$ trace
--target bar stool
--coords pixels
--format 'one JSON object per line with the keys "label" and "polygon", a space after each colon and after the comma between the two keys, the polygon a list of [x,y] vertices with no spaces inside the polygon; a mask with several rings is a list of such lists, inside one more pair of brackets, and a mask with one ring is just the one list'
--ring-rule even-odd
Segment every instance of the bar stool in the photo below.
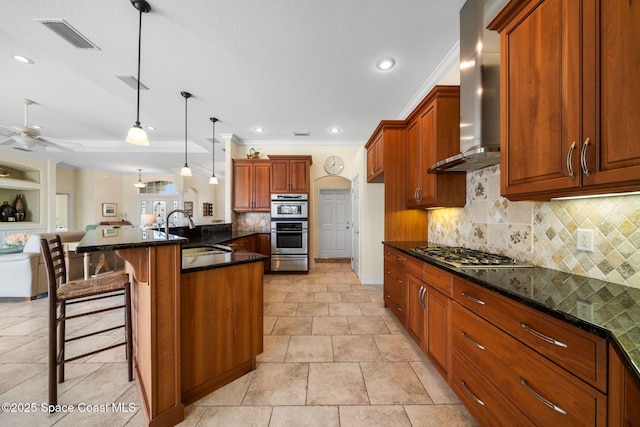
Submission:
{"label": "bar stool", "polygon": [[[115,272],[98,277],[81,280],[67,281],[64,249],[59,234],[50,239],[41,238],[41,250],[46,268],[48,281],[49,313],[49,405],[57,406],[57,384],[64,382],[64,364],[74,360],[125,345],[128,365],[128,380],[133,381],[132,329],[131,314],[131,300],[129,276],[125,273]],[[66,339],[65,330],[65,324],[67,320],[123,308],[125,316],[124,324]],[[125,341],[69,358],[65,358],[65,343],[77,340],[117,329],[125,328]],[[66,305],[85,303],[106,298],[124,298],[124,303],[117,302],[113,305],[66,316]]]}

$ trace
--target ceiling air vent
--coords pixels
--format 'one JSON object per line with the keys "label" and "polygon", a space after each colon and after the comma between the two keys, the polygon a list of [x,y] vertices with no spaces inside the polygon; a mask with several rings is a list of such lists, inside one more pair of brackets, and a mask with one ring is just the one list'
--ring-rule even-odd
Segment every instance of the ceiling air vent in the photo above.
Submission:
{"label": "ceiling air vent", "polygon": [[295,131],[293,132],[294,136],[310,136],[310,132],[309,131],[305,132],[297,132]]}
{"label": "ceiling air vent", "polygon": [[100,50],[100,48],[93,43],[64,20],[40,19],[42,20],[35,20],[41,23],[78,49],[96,49]]}

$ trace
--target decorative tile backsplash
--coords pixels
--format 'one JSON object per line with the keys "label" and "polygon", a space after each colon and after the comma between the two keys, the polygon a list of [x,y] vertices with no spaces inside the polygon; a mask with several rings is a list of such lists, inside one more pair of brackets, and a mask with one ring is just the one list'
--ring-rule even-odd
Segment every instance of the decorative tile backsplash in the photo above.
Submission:
{"label": "decorative tile backsplash", "polygon": [[[454,246],[462,246],[508,256],[544,267],[634,287],[640,288],[640,195],[635,195],[543,202],[512,202],[500,196],[500,166],[495,166],[467,173],[467,201],[464,208],[448,208],[429,211],[429,241]],[[576,250],[576,239],[577,229],[594,229],[594,252],[584,252]]]}

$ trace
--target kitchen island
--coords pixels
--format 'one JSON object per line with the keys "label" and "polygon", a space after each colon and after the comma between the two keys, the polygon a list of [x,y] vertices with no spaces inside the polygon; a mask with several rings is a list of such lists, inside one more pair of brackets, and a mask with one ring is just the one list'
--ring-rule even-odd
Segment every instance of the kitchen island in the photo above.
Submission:
{"label": "kitchen island", "polygon": [[[89,230],[75,250],[79,253],[112,250],[125,261],[125,270],[129,274],[132,287],[133,353],[136,383],[147,425],[154,426],[174,426],[184,419],[184,405],[212,391],[255,367],[255,356],[262,351],[262,263],[266,257],[251,253],[225,253],[195,257],[197,262],[185,257],[185,264],[198,264],[183,269],[182,244],[188,244],[188,239],[153,230],[134,229]],[[248,344],[240,349],[226,340],[236,338],[228,334],[229,329],[240,335],[252,334]],[[213,327],[214,320],[220,317],[227,319],[226,324]],[[214,374],[207,370],[212,364],[217,369]],[[241,315],[229,315],[240,307]],[[255,330],[259,325],[260,329],[259,343]],[[202,346],[203,339],[215,340]],[[237,358],[233,353],[237,350],[242,352]],[[252,321],[242,316],[252,316]],[[241,291],[246,286],[250,291]]]}

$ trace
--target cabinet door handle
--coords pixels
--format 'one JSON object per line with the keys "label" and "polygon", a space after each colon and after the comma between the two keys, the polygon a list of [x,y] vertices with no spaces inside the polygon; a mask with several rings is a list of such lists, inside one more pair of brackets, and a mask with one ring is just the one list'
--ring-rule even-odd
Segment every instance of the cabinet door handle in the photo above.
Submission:
{"label": "cabinet door handle", "polygon": [[396,304],[396,309],[400,312],[402,312],[403,311],[401,307]]}
{"label": "cabinet door handle", "polygon": [[533,329],[525,323],[521,322],[521,327],[533,335],[551,344],[553,344],[560,347],[567,348],[567,344],[564,343],[560,341],[556,340],[537,331]]}
{"label": "cabinet door handle", "polygon": [[550,408],[564,415],[567,414],[565,410],[546,399],[530,387],[527,382],[524,378],[520,377],[520,381],[527,391],[539,400],[544,404]]}
{"label": "cabinet door handle", "polygon": [[425,309],[424,296],[426,292],[426,287],[425,289],[422,285],[420,288],[419,295],[419,304]]}
{"label": "cabinet door handle", "polygon": [[589,173],[586,157],[586,153],[589,143],[590,145],[590,140],[588,137],[583,144],[581,148],[581,158],[580,156],[582,169],[583,174],[587,177],[590,177],[590,171]]}
{"label": "cabinet door handle", "polygon": [[370,174],[373,175],[374,175],[374,170],[375,164],[372,164],[371,166],[371,170]]}
{"label": "cabinet door handle", "polygon": [[418,199],[418,195],[417,194],[418,190],[417,187],[414,191],[414,199],[417,203]]}
{"label": "cabinet door handle", "polygon": [[575,179],[575,176],[572,165],[572,159],[573,151],[575,150],[576,142],[574,141],[571,146],[568,152],[566,162],[568,172],[571,179]]}
{"label": "cabinet door handle", "polygon": [[469,300],[473,302],[481,305],[485,305],[486,303],[483,301],[467,294],[468,293],[462,292],[462,295]]}
{"label": "cabinet door handle", "polygon": [[402,280],[401,280],[397,278],[396,277],[396,282],[402,284],[403,283]]}
{"label": "cabinet door handle", "polygon": [[485,347],[469,337],[463,330],[461,333],[463,337],[473,345],[478,348],[482,350],[485,350]]}
{"label": "cabinet door handle", "polygon": [[461,380],[461,384],[466,392],[470,395],[473,400],[474,400],[479,404],[483,406],[486,404],[481,400],[473,393],[469,389],[464,381],[465,380]]}

